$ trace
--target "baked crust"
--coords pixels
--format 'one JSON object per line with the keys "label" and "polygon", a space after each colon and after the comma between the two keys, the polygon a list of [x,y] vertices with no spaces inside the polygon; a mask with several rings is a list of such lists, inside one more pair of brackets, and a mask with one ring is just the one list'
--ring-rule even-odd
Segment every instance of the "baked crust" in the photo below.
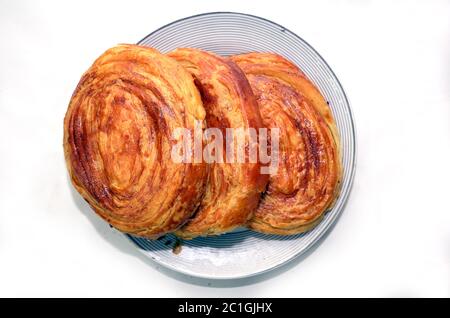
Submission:
{"label": "baked crust", "polygon": [[189,218],[198,206],[205,186],[208,167],[203,163],[176,163],[171,160],[171,147],[177,140],[172,135],[174,128],[183,127],[193,130],[195,120],[204,120],[205,114],[199,93],[194,84],[192,76],[175,61],[153,49],[132,45],[119,45],[108,50],[100,56],[82,77],[71,99],[64,121],[64,149],[67,166],[73,185],[99,216],[121,231],[151,238],[175,230]]}
{"label": "baked crust", "polygon": [[[201,94],[206,113],[206,123],[208,128],[219,128],[224,136],[226,136],[226,128],[258,128],[263,127],[261,118],[257,103],[244,73],[229,59],[220,57],[214,54],[196,49],[182,48],[173,51],[168,54],[184,66],[194,77]],[[180,230],[175,233],[184,238],[192,238],[197,236],[216,235],[229,231],[246,223],[252,215],[259,202],[260,196],[264,190],[269,176],[260,174],[260,163],[250,163],[248,153],[245,153],[245,163],[227,163],[224,157],[224,163],[211,163],[210,174],[203,199],[199,209],[191,220]],[[245,149],[249,148],[250,140],[246,138]],[[224,142],[223,155],[226,151]]]}
{"label": "baked crust", "polygon": [[338,194],[342,171],[341,166],[339,138],[336,126],[327,103],[318,90],[294,64],[278,55],[270,53],[250,53],[231,57],[245,73],[251,85],[258,102],[264,123],[267,127],[280,129],[279,153],[279,165],[277,174],[271,175],[266,193],[263,196],[254,217],[249,221],[249,227],[263,233],[287,235],[308,231],[319,223],[325,212],[334,202]]}

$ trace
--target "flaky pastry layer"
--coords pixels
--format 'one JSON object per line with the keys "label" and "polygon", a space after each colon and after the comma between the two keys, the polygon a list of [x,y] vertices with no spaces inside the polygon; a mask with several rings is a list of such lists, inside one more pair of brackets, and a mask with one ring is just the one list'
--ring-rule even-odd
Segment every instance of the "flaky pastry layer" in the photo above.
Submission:
{"label": "flaky pastry layer", "polygon": [[175,128],[183,127],[193,130],[195,120],[204,120],[205,114],[201,99],[192,77],[183,67],[170,58],[153,49],[132,45],[120,45],[108,50],[100,56],[82,77],[71,99],[64,121],[64,148],[67,165],[73,185],[99,216],[121,231],[148,237],[154,237],[175,230],[189,218],[199,205],[207,177],[207,166],[203,163],[195,164],[175,163],[171,158],[171,147],[178,141],[171,136]]}
{"label": "flaky pastry layer", "polygon": [[[194,76],[197,86],[200,91],[206,112],[206,123],[208,128],[218,128],[225,137],[227,128],[257,129],[263,126],[257,103],[244,73],[229,59],[220,57],[214,54],[195,49],[183,48],[172,51],[167,55],[178,61]],[[194,217],[175,234],[185,238],[200,236],[221,234],[244,224],[249,220],[258,204],[260,196],[264,190],[269,176],[261,174],[259,161],[251,164],[246,151],[244,163],[227,163],[225,158],[223,163],[212,163],[204,197],[199,208]],[[246,139],[245,147],[248,151],[250,139]],[[227,153],[224,142],[223,154]]]}
{"label": "flaky pastry layer", "polygon": [[342,173],[338,132],[329,106],[318,90],[295,65],[278,55],[269,53],[250,53],[231,57],[245,73],[256,96],[263,119],[263,123],[268,127],[280,129],[279,156],[279,166],[277,174],[271,175],[267,190],[264,194],[254,216],[249,223],[250,228],[263,233],[287,235],[305,232],[318,224],[326,211],[333,203],[337,196]]}

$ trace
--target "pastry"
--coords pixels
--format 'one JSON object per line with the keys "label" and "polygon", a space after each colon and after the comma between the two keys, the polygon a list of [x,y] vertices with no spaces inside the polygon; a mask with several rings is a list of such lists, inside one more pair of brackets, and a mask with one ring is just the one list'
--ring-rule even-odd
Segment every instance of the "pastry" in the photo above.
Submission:
{"label": "pastry", "polygon": [[[171,52],[167,55],[175,59],[191,73],[201,94],[206,113],[206,125],[208,129],[213,128],[219,129],[224,137],[226,134],[226,128],[241,128],[246,132],[248,128],[255,128],[257,133],[259,128],[263,127],[258,107],[250,86],[243,72],[230,60],[201,50],[186,48],[181,48]],[[268,176],[261,173],[261,166],[258,161],[250,162],[248,152],[245,152],[244,162],[238,163],[225,159],[221,162],[211,162],[210,173],[203,199],[198,210],[193,217],[186,225],[175,233],[184,238],[192,238],[198,236],[215,235],[227,232],[246,223],[252,215],[267,184]],[[251,139],[246,133],[245,144],[245,150],[257,145],[257,140]],[[227,155],[224,141],[222,151],[223,157]],[[238,140],[233,139],[236,146]],[[237,149],[235,159],[237,159]]]}
{"label": "pastry", "polygon": [[207,165],[203,163],[177,163],[171,160],[171,148],[178,141],[173,132],[179,126],[193,132],[195,120],[204,121],[205,113],[199,93],[190,74],[180,65],[170,58],[153,49],[132,45],[118,45],[102,54],[82,77],[71,99],[64,121],[64,152],[72,184],[99,216],[121,231],[151,238],[177,229],[189,218],[199,205],[207,177]]}
{"label": "pastry", "polygon": [[341,177],[340,145],[336,126],[330,109],[319,91],[294,64],[278,55],[269,53],[249,53],[231,57],[247,76],[258,102],[264,125],[269,128],[280,128],[278,172],[270,176],[269,184],[253,217],[248,224],[251,229],[264,233],[287,235],[305,232],[319,223],[325,212],[333,203],[337,196]]}

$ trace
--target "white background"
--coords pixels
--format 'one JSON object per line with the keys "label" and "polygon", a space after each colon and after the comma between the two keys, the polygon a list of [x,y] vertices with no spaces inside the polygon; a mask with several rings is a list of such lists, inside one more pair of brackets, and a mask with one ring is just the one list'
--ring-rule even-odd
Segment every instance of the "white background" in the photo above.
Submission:
{"label": "white background", "polygon": [[[141,1],[0,1],[0,296],[208,296],[212,297],[321,296],[450,296],[450,112],[450,1],[444,1],[251,1]],[[358,163],[354,188],[344,213],[332,231],[312,253],[268,275],[239,281],[219,282],[199,280],[169,272],[144,259],[123,237],[110,231],[108,226],[93,215],[68,183],[62,148],[63,117],[71,95],[81,75],[104,50],[118,43],[135,43],[153,30],[176,19],[207,11],[237,11],[261,16],[279,23],[301,36],[320,52],[336,73],[348,95],[354,111],[358,136]]]}

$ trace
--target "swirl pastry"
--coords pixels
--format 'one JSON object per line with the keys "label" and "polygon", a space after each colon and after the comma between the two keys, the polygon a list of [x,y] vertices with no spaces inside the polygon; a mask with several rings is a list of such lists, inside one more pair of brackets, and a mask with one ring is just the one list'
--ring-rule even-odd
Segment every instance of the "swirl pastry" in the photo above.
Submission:
{"label": "swirl pastry", "polygon": [[232,57],[247,76],[258,102],[264,123],[267,127],[280,129],[278,173],[270,176],[267,191],[263,196],[254,216],[249,223],[249,227],[259,232],[286,235],[304,232],[314,227],[321,219],[324,213],[334,201],[337,195],[341,176],[341,168],[338,133],[330,110],[326,102],[318,90],[295,65],[278,55],[269,53],[250,53]]}
{"label": "swirl pastry", "polygon": [[176,229],[188,219],[199,204],[207,178],[207,166],[202,163],[197,164],[175,163],[170,158],[172,145],[177,141],[172,134],[174,128],[181,127],[193,130],[195,120],[203,120],[205,115],[200,96],[189,73],[175,61],[153,49],[130,45],[118,45],[102,54],[82,77],[71,99],[64,121],[64,148],[67,165],[73,185],[99,216],[121,231],[148,237],[154,237]]}
{"label": "swirl pastry", "polygon": [[[262,122],[256,101],[245,75],[232,61],[213,54],[195,49],[183,48],[172,51],[168,55],[183,65],[194,77],[202,98],[206,113],[207,128],[218,128],[226,137],[226,128],[256,128],[262,127]],[[177,235],[186,238],[209,235],[215,235],[229,231],[234,228],[245,224],[253,214],[268,180],[268,176],[260,173],[260,163],[250,163],[247,151],[244,155],[244,163],[234,163],[224,159],[224,163],[218,162],[211,163],[209,179],[206,186],[205,195],[198,210],[193,218],[181,230],[177,231]],[[245,139],[245,149],[249,148],[252,141],[247,135]],[[222,152],[225,156],[226,151],[223,147]],[[236,145],[238,141],[233,139]]]}

